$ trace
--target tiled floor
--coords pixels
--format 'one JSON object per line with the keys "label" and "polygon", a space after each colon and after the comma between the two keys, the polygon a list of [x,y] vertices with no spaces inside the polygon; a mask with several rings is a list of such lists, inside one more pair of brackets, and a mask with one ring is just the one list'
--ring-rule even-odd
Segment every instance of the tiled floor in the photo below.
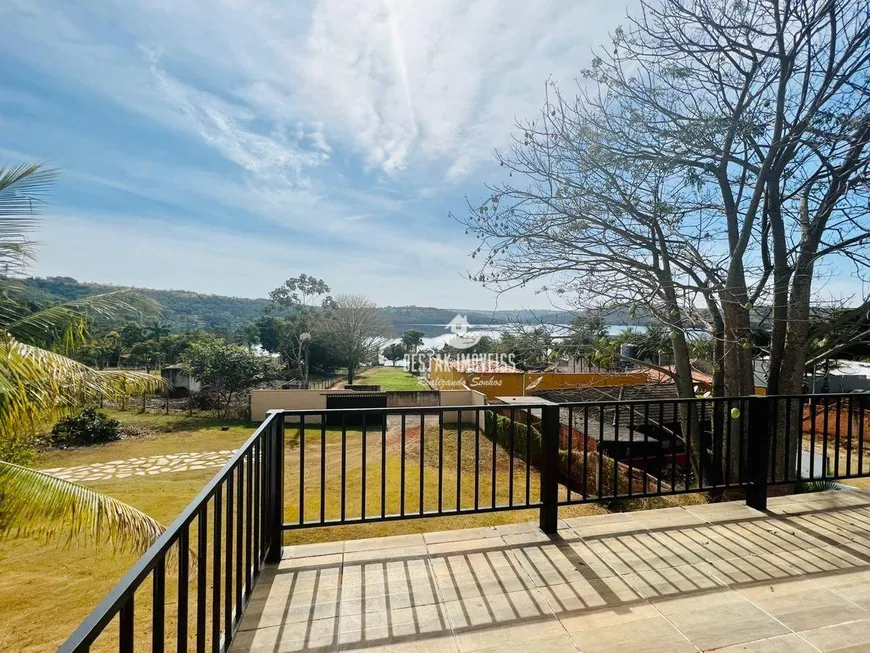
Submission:
{"label": "tiled floor", "polygon": [[676,653],[684,651],[870,652],[870,492],[841,491],[773,498],[765,515],[737,502],[562,520],[558,536],[548,537],[530,524],[289,547],[281,563],[264,571],[232,649],[236,653],[308,651],[389,651],[415,653],[499,651]]}

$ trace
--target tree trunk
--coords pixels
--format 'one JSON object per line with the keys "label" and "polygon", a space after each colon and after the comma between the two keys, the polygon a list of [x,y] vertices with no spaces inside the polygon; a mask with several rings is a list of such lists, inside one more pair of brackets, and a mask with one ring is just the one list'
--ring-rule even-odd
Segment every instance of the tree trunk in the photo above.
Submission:
{"label": "tree trunk", "polygon": [[[793,277],[788,305],[787,324],[783,357],[778,370],[779,378],[778,383],[780,395],[797,395],[803,392],[809,335],[810,301],[812,273],[812,263],[804,264],[798,263]],[[797,455],[801,446],[802,422],[802,410],[799,402],[789,402],[787,407],[783,402],[779,421],[783,426],[777,430],[777,451],[788,451],[785,456],[777,456],[775,469],[778,478],[797,478]],[[784,411],[789,408],[792,413],[789,420],[790,428],[786,432]],[[785,446],[788,439],[789,447]]]}

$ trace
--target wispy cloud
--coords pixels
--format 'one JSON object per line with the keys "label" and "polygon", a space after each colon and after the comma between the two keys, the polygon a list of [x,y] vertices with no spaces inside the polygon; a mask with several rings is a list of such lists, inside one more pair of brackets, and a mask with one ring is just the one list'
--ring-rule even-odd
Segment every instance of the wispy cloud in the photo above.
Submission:
{"label": "wispy cloud", "polygon": [[[590,51],[638,0],[604,3],[599,0],[475,0],[311,0],[307,2],[236,0],[205,5],[197,0],[96,0],[84,4],[53,0],[7,0],[0,5],[0,64],[10,77],[8,101],[0,101],[0,124],[5,148],[52,159],[68,171],[56,207],[69,221],[55,222],[44,240],[42,270],[94,278],[161,281],[149,267],[135,273],[123,256],[76,262],[65,244],[74,240],[79,248],[125,235],[190,263],[176,270],[179,285],[210,287],[232,268],[234,292],[261,293],[289,274],[323,268],[337,287],[352,286],[395,302],[409,289],[405,302],[469,304],[488,295],[459,276],[471,264],[466,255],[475,246],[445,214],[464,205],[463,195],[477,193],[491,173],[491,151],[508,143],[515,118],[533,116],[541,105],[544,80],[551,76],[568,83],[588,59]],[[530,294],[518,293],[513,305],[536,302]],[[68,233],[66,224],[75,224],[85,235]]]}

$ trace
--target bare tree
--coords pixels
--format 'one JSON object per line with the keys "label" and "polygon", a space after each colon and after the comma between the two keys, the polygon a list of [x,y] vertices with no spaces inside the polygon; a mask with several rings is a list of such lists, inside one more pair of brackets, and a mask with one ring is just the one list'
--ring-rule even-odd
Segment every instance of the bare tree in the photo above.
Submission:
{"label": "bare tree", "polygon": [[643,304],[672,329],[678,388],[690,383],[683,335],[688,316],[705,320],[715,340],[716,393],[740,396],[754,393],[751,321],[756,304],[771,303],[770,392],[799,393],[805,372],[814,278],[824,256],[865,269],[870,227],[868,205],[870,15],[860,3],[844,0],[797,0],[782,2],[702,0],[665,0],[658,4],[644,3],[641,15],[613,33],[612,46],[602,51],[583,74],[586,85],[568,100],[552,85],[540,120],[524,124],[515,148],[500,161],[512,174],[521,173],[528,186],[505,185],[491,188],[492,194],[466,223],[482,239],[486,265],[496,271],[484,281],[508,285],[556,275],[561,292],[617,304]]}
{"label": "bare tree", "polygon": [[371,359],[393,335],[392,325],[384,312],[373,302],[363,296],[355,295],[338,295],[324,316],[321,326],[321,331],[341,358],[346,362],[348,370],[348,382],[352,384],[357,367],[360,363]]}

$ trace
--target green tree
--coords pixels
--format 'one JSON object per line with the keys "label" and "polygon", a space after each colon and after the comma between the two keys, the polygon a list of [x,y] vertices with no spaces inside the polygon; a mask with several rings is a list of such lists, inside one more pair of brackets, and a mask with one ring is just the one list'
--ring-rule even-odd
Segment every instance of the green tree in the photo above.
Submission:
{"label": "green tree", "polygon": [[36,213],[57,174],[38,165],[0,169],[0,291],[0,532],[54,536],[61,530],[101,542],[108,541],[120,548],[142,550],[152,543],[163,529],[156,521],[132,507],[93,490],[42,473],[24,466],[33,456],[35,436],[57,420],[78,412],[85,406],[102,398],[119,399],[129,393],[151,391],[161,387],[161,379],[144,373],[94,370],[62,354],[86,342],[89,321],[154,306],[133,293],[119,292],[67,302],[39,310],[15,299],[17,284],[9,275],[19,272],[32,254],[25,234],[38,223]]}
{"label": "green tree", "polygon": [[423,344],[424,333],[418,330],[411,329],[404,332],[401,340],[408,354],[412,354],[416,352],[418,347]]}
{"label": "green tree", "polygon": [[386,359],[392,361],[394,367],[395,366],[395,362],[404,358],[407,353],[404,343],[391,343],[384,348],[383,355]]}
{"label": "green tree", "polygon": [[230,406],[234,397],[252,387],[257,383],[270,377],[271,361],[266,357],[236,345],[229,345],[215,340],[195,342],[184,353],[184,360],[191,375],[216,394],[218,415],[223,415],[225,410]]}
{"label": "green tree", "polygon": [[270,292],[270,298],[275,305],[288,312],[278,336],[278,346],[282,355],[298,372],[303,388],[308,388],[310,351],[311,343],[315,340],[323,310],[331,306],[334,300],[328,295],[330,288],[323,280],[302,273],[300,276],[288,279],[281,286]]}

